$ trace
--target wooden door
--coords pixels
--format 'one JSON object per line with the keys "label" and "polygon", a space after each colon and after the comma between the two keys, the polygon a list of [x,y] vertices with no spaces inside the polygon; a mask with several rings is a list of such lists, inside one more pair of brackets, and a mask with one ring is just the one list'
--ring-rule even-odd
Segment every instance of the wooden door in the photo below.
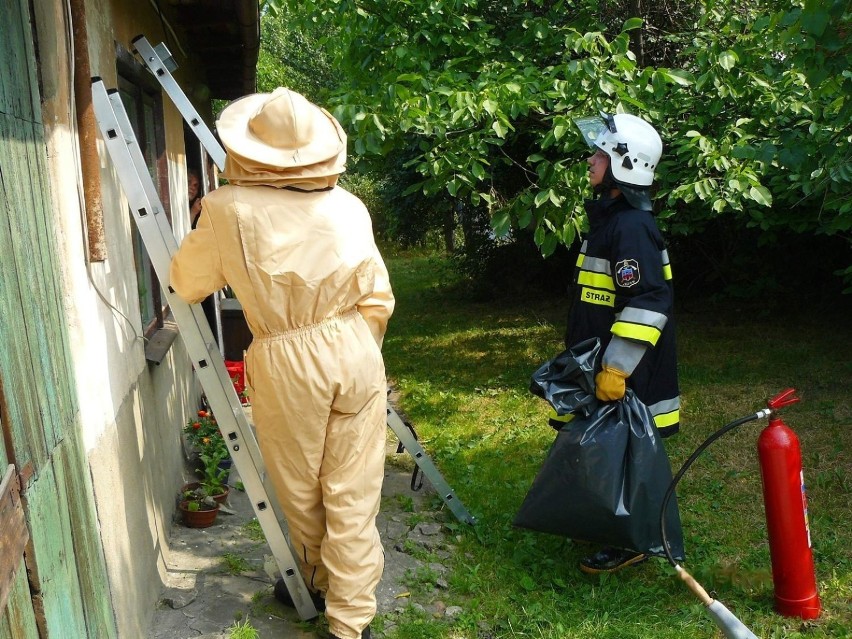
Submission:
{"label": "wooden door", "polygon": [[62,299],[54,207],[50,198],[44,124],[41,115],[35,48],[28,0],[9,0],[0,23],[0,425],[3,435],[0,450],[0,473],[13,463],[21,477],[21,498],[30,538],[22,557],[6,558],[10,574],[0,574],[0,582],[6,581],[7,602],[0,614],[0,639],[105,638],[116,636],[89,472],[81,443],[79,413]]}

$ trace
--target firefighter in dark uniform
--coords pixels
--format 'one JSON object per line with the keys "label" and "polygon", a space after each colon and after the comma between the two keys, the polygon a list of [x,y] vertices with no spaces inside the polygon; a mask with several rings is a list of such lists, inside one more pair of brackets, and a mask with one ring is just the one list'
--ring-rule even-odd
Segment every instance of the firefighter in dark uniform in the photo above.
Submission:
{"label": "firefighter in dark uniform", "polygon": [[[673,297],[670,265],[665,245],[652,215],[649,191],[662,151],[662,141],[653,127],[641,118],[628,114],[602,115],[602,118],[583,118],[575,121],[595,154],[588,158],[590,183],[598,197],[586,203],[590,230],[581,247],[574,282],[574,301],[569,318],[565,341],[567,348],[593,337],[600,338],[602,355],[595,379],[597,398],[602,401],[622,400],[628,385],[651,412],[660,435],[666,437],[677,432],[679,425],[679,395],[676,366],[675,325],[672,315]],[[644,554],[608,546],[581,561],[580,569],[589,573],[612,572],[645,560]]]}

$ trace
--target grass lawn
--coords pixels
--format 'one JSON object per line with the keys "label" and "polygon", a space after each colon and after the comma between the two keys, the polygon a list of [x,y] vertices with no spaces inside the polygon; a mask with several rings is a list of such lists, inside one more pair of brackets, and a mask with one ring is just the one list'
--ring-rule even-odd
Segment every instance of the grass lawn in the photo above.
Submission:
{"label": "grass lawn", "polygon": [[[514,528],[511,523],[556,434],[547,424],[547,405],[528,391],[530,373],[561,350],[568,299],[477,302],[460,292],[455,276],[440,257],[388,257],[397,305],[384,346],[388,377],[400,392],[399,408],[414,424],[426,450],[469,511],[479,519],[476,527],[458,523],[447,509],[446,522],[458,538],[446,602],[463,607],[464,613],[450,623],[406,614],[389,635],[394,639],[531,637],[538,638],[713,638],[722,636],[695,596],[677,579],[666,561],[656,559],[614,575],[588,576],[577,570],[578,560],[595,547],[554,536]],[[764,407],[767,400],[785,388],[795,387],[803,401],[783,410],[782,419],[798,434],[803,452],[816,573],[824,613],[814,622],[782,617],[773,612],[773,590],[756,441],[767,420],[748,423],[723,437],[698,459],[677,488],[686,548],[684,567],[760,637],[852,637],[852,401],[852,351],[847,324],[835,319],[798,320],[787,324],[734,310],[722,313],[687,307],[678,313],[680,379],[683,405],[681,433],[664,441],[674,472],[715,429]]]}

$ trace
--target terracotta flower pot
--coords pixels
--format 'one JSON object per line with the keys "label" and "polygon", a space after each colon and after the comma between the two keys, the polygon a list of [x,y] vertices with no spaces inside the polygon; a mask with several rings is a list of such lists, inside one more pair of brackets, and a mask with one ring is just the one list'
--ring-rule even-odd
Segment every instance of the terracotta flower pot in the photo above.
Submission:
{"label": "terracotta flower pot", "polygon": [[217,495],[212,496],[215,501],[220,504],[225,503],[229,495],[230,489],[227,485],[224,488],[224,492]]}
{"label": "terracotta flower pot", "polygon": [[180,502],[179,507],[181,511],[184,524],[188,527],[197,528],[205,528],[210,526],[215,522],[219,509],[218,502],[215,508],[211,508],[195,510],[188,509],[188,501],[185,500]]}

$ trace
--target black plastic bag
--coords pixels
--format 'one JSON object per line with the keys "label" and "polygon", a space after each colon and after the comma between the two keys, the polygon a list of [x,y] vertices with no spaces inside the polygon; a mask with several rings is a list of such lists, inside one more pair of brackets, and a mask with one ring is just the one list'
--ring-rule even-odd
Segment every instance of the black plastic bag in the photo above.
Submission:
{"label": "black plastic bag", "polygon": [[[601,403],[594,397],[594,361],[599,349],[597,338],[579,344],[546,363],[533,376],[530,391],[546,399],[560,415],[573,413],[577,416],[560,429],[546,459],[513,522],[515,526],[664,557],[659,523],[662,501],[673,478],[669,461],[649,409],[628,389],[623,400]],[[677,503],[673,495],[666,512],[666,532],[672,555],[679,560],[683,560],[683,538]]]}
{"label": "black plastic bag", "polygon": [[544,364],[532,374],[530,391],[550,403],[558,415],[562,416],[572,413],[583,415],[590,415],[597,406],[598,401],[595,397],[595,362],[600,346],[599,338],[592,338],[564,351]]}

